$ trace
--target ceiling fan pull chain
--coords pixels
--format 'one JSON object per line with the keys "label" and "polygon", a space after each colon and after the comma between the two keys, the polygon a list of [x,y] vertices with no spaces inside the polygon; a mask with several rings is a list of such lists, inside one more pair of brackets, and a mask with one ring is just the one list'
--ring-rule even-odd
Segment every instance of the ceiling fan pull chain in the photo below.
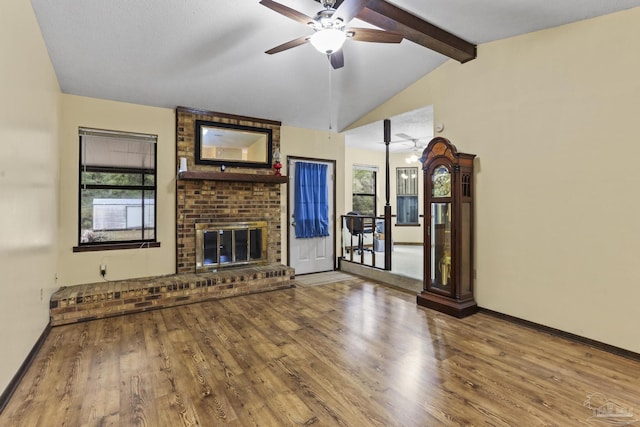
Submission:
{"label": "ceiling fan pull chain", "polygon": [[[326,68],[328,68],[329,76],[329,127],[329,131],[332,131],[332,124],[333,120],[332,113],[332,67],[330,66]],[[326,56],[330,57],[330,54]]]}

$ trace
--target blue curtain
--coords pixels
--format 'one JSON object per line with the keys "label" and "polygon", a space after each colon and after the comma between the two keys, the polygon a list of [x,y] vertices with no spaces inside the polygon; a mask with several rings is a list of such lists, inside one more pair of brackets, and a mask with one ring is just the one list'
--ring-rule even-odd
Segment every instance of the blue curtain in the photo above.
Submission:
{"label": "blue curtain", "polygon": [[294,208],[295,228],[296,238],[309,238],[325,236],[329,236],[329,224],[327,174],[328,165],[324,164],[297,162],[295,168],[295,204]]}

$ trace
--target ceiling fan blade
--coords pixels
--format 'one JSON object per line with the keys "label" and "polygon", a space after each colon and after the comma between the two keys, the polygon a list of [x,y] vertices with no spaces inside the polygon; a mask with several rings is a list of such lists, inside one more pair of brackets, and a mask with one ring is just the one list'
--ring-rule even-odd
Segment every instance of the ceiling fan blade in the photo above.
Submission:
{"label": "ceiling fan blade", "polygon": [[422,141],[433,138],[431,137],[433,136],[421,136],[419,137],[411,136],[405,133],[398,133],[394,135],[396,136],[403,139],[399,141],[401,142],[407,142],[412,141],[416,146],[418,143],[422,144],[426,144]]}
{"label": "ceiling fan blade", "polygon": [[[401,139],[399,140],[392,140],[388,143],[391,144],[397,144],[402,143],[406,144],[407,142],[411,142],[411,140],[405,139]],[[378,141],[379,144],[386,144],[386,142],[384,141]]]}
{"label": "ceiling fan blade", "polygon": [[366,6],[369,0],[344,0],[337,8],[335,14],[334,12],[333,18],[340,18],[346,24],[359,14],[362,9]]}
{"label": "ceiling fan blade", "polygon": [[314,19],[300,12],[281,4],[271,0],[261,0],[259,3],[266,7],[287,17],[291,19],[306,25],[310,22],[314,22]]}
{"label": "ceiling fan blade", "polygon": [[304,36],[287,42],[266,51],[265,53],[269,54],[273,54],[277,53],[299,46],[308,42],[311,36]]}
{"label": "ceiling fan blade", "polygon": [[358,41],[368,42],[389,43],[399,43],[403,40],[403,36],[399,34],[387,31],[375,29],[361,28],[355,28],[351,27],[346,29],[346,33],[353,33],[352,39]]}
{"label": "ceiling fan blade", "polygon": [[329,56],[329,60],[333,69],[338,69],[343,67],[344,65],[344,57],[343,52],[344,51],[340,50],[336,52],[335,52],[330,55]]}
{"label": "ceiling fan blade", "polygon": [[410,141],[416,139],[418,138],[413,138],[407,134],[405,133],[397,133],[396,136],[402,138],[407,141]]}

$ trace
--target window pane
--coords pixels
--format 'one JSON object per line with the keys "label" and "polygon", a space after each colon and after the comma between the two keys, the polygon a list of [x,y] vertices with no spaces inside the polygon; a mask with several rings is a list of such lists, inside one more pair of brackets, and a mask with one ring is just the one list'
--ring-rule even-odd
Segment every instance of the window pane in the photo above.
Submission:
{"label": "window pane", "polygon": [[128,139],[124,133],[122,137],[111,134],[99,135],[82,135],[82,154],[81,163],[88,166],[119,167],[155,169],[155,142],[142,140]]}
{"label": "window pane", "polygon": [[397,196],[397,224],[418,224],[418,196]]}
{"label": "window pane", "polygon": [[151,240],[155,238],[155,191],[144,191],[144,213],[143,217],[144,225],[144,232],[143,239],[147,240]]}
{"label": "window pane", "polygon": [[418,168],[412,167],[404,167],[402,168],[397,168],[396,184],[397,190],[398,195],[418,195]]}
{"label": "window pane", "polygon": [[83,171],[81,175],[82,184],[120,185],[133,185],[140,186],[142,183],[142,173],[122,173],[100,172],[89,172]]}
{"label": "window pane", "polygon": [[353,172],[353,180],[352,187],[353,193],[358,193],[375,194],[375,171],[354,169]]}
{"label": "window pane", "polygon": [[[81,243],[140,240],[142,236],[143,220],[143,210],[149,215],[149,209],[143,208],[143,192],[139,190],[82,189],[81,194]],[[144,200],[144,204],[153,210],[154,200]]]}
{"label": "window pane", "polygon": [[353,195],[353,211],[357,212],[362,215],[368,215],[373,216],[375,215],[374,211],[375,205],[375,197],[366,195]]}

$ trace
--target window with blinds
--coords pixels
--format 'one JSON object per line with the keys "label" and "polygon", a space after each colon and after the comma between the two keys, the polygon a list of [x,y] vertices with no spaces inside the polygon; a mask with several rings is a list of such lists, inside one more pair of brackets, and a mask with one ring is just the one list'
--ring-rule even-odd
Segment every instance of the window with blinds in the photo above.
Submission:
{"label": "window with blinds", "polygon": [[80,128],[79,133],[80,146],[79,195],[79,234],[78,241],[80,246],[101,245],[120,243],[147,243],[156,241],[156,146],[157,136],[143,134]]}
{"label": "window with blinds", "polygon": [[396,182],[397,208],[396,221],[398,225],[416,225],[419,223],[418,214],[418,167],[400,167],[396,169]]}

